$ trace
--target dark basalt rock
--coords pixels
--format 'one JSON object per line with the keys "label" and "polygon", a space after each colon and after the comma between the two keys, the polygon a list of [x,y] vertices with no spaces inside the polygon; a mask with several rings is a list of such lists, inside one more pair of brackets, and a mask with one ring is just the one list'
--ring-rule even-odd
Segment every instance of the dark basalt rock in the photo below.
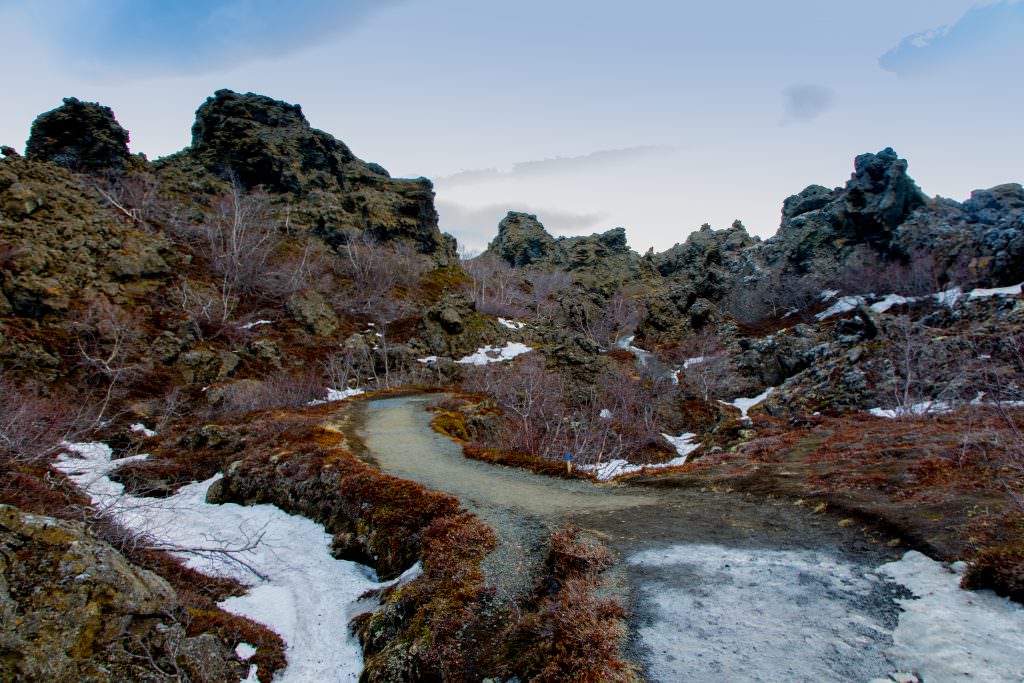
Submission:
{"label": "dark basalt rock", "polygon": [[129,134],[116,120],[111,109],[96,103],[83,102],[75,98],[65,98],[62,106],[42,114],[33,122],[26,148],[26,157],[35,160],[51,161],[72,170],[94,173],[123,171],[130,155],[128,150]]}
{"label": "dark basalt rock", "polygon": [[498,226],[498,234],[488,246],[488,251],[514,267],[521,267],[547,260],[552,253],[555,241],[540,222],[536,215],[510,211]]}

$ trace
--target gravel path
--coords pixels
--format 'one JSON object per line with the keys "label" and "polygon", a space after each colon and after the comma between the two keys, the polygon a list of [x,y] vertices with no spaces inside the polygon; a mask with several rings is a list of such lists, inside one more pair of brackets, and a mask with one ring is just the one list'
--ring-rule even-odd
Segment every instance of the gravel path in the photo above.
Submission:
{"label": "gravel path", "polygon": [[884,653],[891,647],[901,588],[875,574],[875,568],[896,554],[871,542],[857,530],[840,528],[833,517],[817,514],[787,502],[756,501],[742,495],[559,480],[463,458],[460,446],[431,430],[428,407],[438,397],[417,395],[361,402],[354,420],[367,460],[390,473],[454,495],[495,529],[500,546],[487,563],[488,580],[507,595],[528,589],[549,532],[572,521],[607,544],[623,559],[610,573],[612,588],[630,608],[631,658],[642,663],[649,680],[811,681],[830,680],[866,681],[896,670]]}

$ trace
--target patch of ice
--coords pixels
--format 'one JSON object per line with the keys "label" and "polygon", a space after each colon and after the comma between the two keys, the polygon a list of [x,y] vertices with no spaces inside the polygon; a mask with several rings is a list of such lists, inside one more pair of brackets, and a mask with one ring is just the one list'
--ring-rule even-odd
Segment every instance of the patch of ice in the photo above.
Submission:
{"label": "patch of ice", "polygon": [[238,657],[244,661],[256,654],[257,649],[249,643],[241,642],[235,647],[235,652]]}
{"label": "patch of ice", "polygon": [[[639,643],[645,651],[652,681],[739,681],[763,683],[782,681],[866,681],[894,670],[884,653],[891,642],[885,623],[893,623],[896,606],[888,601],[887,582],[825,552],[772,550],[764,548],[733,548],[709,544],[693,544],[646,551],[630,556],[626,563],[640,571],[639,609],[649,618],[638,630]],[[889,615],[879,605],[889,605]]]}
{"label": "patch of ice", "polygon": [[1024,607],[987,591],[965,591],[959,588],[960,576],[918,552],[910,550],[901,560],[883,565],[879,571],[907,587],[916,597],[898,600],[903,610],[893,636],[894,644],[890,653],[899,669],[915,671],[924,681],[1024,681]]}
{"label": "patch of ice", "polygon": [[248,323],[241,325],[241,328],[247,330],[252,329],[256,327],[265,325],[269,325],[274,322],[270,320],[259,320]]}
{"label": "patch of ice", "polygon": [[[240,564],[216,553],[179,553],[189,566],[209,574],[231,576],[252,587],[247,595],[229,598],[220,604],[224,609],[265,624],[285,638],[288,667],[275,678],[275,683],[304,683],[310,681],[357,681],[362,667],[361,648],[348,634],[346,608],[366,591],[383,585],[371,579],[372,572],[358,564],[333,558],[328,551],[332,538],[323,527],[303,517],[290,515],[271,505],[242,506],[234,504],[213,505],[206,503],[207,490],[221,475],[182,487],[175,495],[161,499],[134,497],[106,475],[123,464],[146,456],[111,460],[111,449],[103,443],[67,444],[68,453],[62,454],[54,466],[63,471],[100,507],[116,514],[117,521],[162,545],[186,549],[218,547],[244,550],[236,555],[265,578],[259,578]],[[254,680],[254,667],[250,667],[249,678]]]}
{"label": "patch of ice", "polygon": [[865,301],[865,298],[861,296],[843,296],[834,304],[826,310],[816,314],[815,318],[820,321],[855,309]]}
{"label": "patch of ice", "polygon": [[744,419],[748,417],[748,411],[768,398],[773,392],[775,388],[771,386],[757,396],[750,398],[738,398],[731,402],[719,401],[721,403],[735,407],[741,411],[741,415]]}
{"label": "patch of ice", "polygon": [[460,359],[454,362],[461,364],[482,365],[510,360],[518,356],[531,351],[531,347],[519,342],[509,342],[503,347],[486,346],[477,350],[475,353]]}
{"label": "patch of ice", "polygon": [[317,406],[332,402],[341,401],[351,397],[364,394],[365,390],[358,388],[350,388],[341,390],[337,389],[327,388],[327,395],[325,399],[317,399],[309,402],[305,405],[312,406]]}
{"label": "patch of ice", "polygon": [[142,423],[135,423],[130,426],[130,430],[135,433],[138,433],[147,438],[153,437],[157,435],[157,432],[148,428]]}
{"label": "patch of ice", "polygon": [[512,320],[499,317],[498,320],[499,324],[513,330],[518,330],[523,329],[527,324],[524,322]]}

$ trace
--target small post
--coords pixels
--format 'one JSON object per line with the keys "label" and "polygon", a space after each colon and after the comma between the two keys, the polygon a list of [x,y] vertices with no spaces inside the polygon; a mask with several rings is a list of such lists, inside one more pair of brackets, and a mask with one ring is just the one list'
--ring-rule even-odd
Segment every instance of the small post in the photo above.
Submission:
{"label": "small post", "polygon": [[572,474],[572,469],[571,454],[570,452],[566,452],[565,456],[565,460],[568,474]]}

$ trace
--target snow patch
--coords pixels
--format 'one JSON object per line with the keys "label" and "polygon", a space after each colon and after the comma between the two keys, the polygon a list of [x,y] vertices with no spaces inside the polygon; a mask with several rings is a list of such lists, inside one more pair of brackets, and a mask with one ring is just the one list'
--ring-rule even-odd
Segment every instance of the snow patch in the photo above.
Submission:
{"label": "snow patch", "polygon": [[907,587],[916,597],[898,600],[903,610],[893,635],[894,643],[890,654],[901,669],[914,671],[925,681],[1024,681],[1024,606],[1016,604],[989,591],[965,591],[959,588],[960,575],[916,551],[909,551],[901,560],[883,565],[879,571]]}
{"label": "snow patch", "polygon": [[[240,564],[218,554],[180,554],[189,566],[209,574],[231,576],[252,587],[247,595],[229,598],[220,604],[224,609],[268,625],[285,639],[288,667],[275,678],[275,683],[305,683],[309,681],[357,681],[362,667],[361,648],[348,634],[347,607],[368,590],[384,585],[371,580],[372,571],[356,563],[334,559],[328,552],[332,538],[323,527],[303,517],[290,515],[271,505],[242,506],[234,504],[213,505],[206,503],[207,490],[221,475],[182,487],[175,495],[161,499],[136,497],[125,493],[122,485],[109,479],[108,474],[124,464],[146,458],[141,456],[112,460],[109,446],[98,443],[67,444],[68,453],[62,454],[54,465],[67,474],[102,509],[114,513],[121,524],[162,544],[183,548],[246,548],[259,538],[259,544],[236,555],[266,578],[259,578]],[[256,680],[254,665],[247,680]]]}
{"label": "snow patch", "polygon": [[503,347],[486,346],[479,349],[473,354],[464,357],[454,362],[461,364],[482,365],[510,360],[531,351],[531,347],[519,342],[509,342]]}
{"label": "snow patch", "polygon": [[707,358],[708,357],[702,356],[699,357],[689,358],[684,361],[683,365],[683,369],[687,369],[692,366],[700,364],[706,362]]}
{"label": "snow patch", "polygon": [[895,306],[908,304],[918,301],[920,297],[906,297],[896,294],[888,294],[884,298],[870,305],[870,311],[877,313],[884,313]]}
{"label": "snow patch", "polygon": [[827,301],[839,295],[839,290],[824,290],[820,293],[819,297],[821,301]]}
{"label": "snow patch", "polygon": [[770,387],[757,396],[749,398],[738,398],[731,402],[718,401],[725,405],[729,405],[739,409],[743,418],[748,418],[748,411],[768,398],[774,391],[775,387]]}
{"label": "snow patch", "polygon": [[599,417],[602,419],[613,419],[613,413],[609,409],[605,408],[600,410]]}
{"label": "snow patch", "polygon": [[672,444],[679,456],[663,463],[641,465],[631,463],[623,459],[615,459],[602,463],[579,466],[580,470],[592,473],[599,481],[606,481],[622,476],[646,470],[656,470],[685,465],[689,454],[700,447],[701,443],[695,443],[691,440],[697,436],[688,432],[675,437],[665,434],[661,435]]}
{"label": "snow patch", "polygon": [[512,320],[499,317],[498,320],[499,323],[507,328],[514,330],[519,330],[523,329],[527,324],[524,322]]}
{"label": "snow patch", "polygon": [[905,408],[899,407],[891,409],[873,408],[868,411],[873,416],[891,419],[904,416],[914,415],[937,414],[950,412],[956,408],[950,402],[944,401],[925,401],[925,402],[914,404]]}
{"label": "snow patch", "polygon": [[853,310],[865,302],[865,298],[861,296],[843,296],[833,305],[820,313],[816,314],[815,318],[820,321]]}
{"label": "snow patch", "polygon": [[241,325],[241,328],[247,330],[252,329],[256,327],[265,325],[269,325],[274,322],[270,320],[259,320],[248,323]]}
{"label": "snow patch", "polygon": [[984,289],[980,288],[970,291],[967,296],[971,300],[996,296],[1011,296],[1020,295],[1022,290],[1023,283],[1015,285],[1001,288]]}
{"label": "snow patch", "polygon": [[437,363],[439,359],[439,357],[435,355],[417,359],[417,362],[428,365],[433,365]]}
{"label": "snow patch", "polygon": [[341,401],[356,396],[364,394],[365,390],[358,388],[350,388],[341,390],[337,389],[327,388],[327,395],[325,399],[317,399],[309,402],[305,405],[312,406],[317,406],[332,402]]}
{"label": "snow patch", "polygon": [[130,430],[135,433],[138,433],[147,438],[153,437],[157,435],[157,432],[148,428],[142,423],[135,423],[130,426]]}
{"label": "snow patch", "polygon": [[247,660],[256,654],[257,648],[248,643],[242,642],[236,646],[235,651],[236,655],[242,660]]}

